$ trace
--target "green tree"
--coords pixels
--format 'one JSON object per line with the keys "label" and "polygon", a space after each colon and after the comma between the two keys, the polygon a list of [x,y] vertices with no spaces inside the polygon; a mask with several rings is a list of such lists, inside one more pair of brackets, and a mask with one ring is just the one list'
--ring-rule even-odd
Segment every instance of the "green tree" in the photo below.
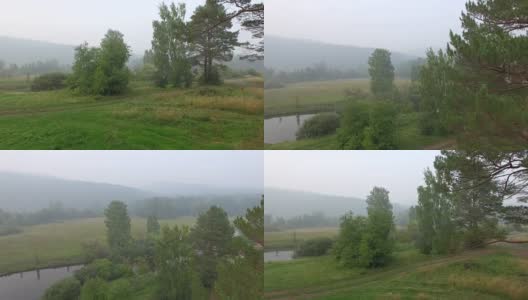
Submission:
{"label": "green tree", "polygon": [[152,215],[147,218],[147,233],[150,234],[159,234],[160,232],[160,225],[156,216],[154,215]]}
{"label": "green tree", "polygon": [[158,272],[157,276],[160,286],[158,292],[160,299],[182,299],[180,300],[192,299],[193,264],[192,260],[193,250],[189,238],[189,229],[185,226],[180,228],[174,225],[174,228],[166,227],[163,228],[161,237],[157,244],[156,251],[156,265]]}
{"label": "green tree", "polygon": [[212,206],[208,211],[199,215],[195,225],[191,231],[191,236],[193,247],[199,254],[197,258],[197,263],[196,268],[199,272],[201,281],[204,287],[211,291],[217,278],[217,264],[222,258],[229,254],[234,233],[234,229],[231,225],[226,212],[221,207]]}
{"label": "green tree", "polygon": [[367,198],[367,213],[368,217],[355,217],[351,214],[346,215],[341,219],[340,232],[335,247],[334,252],[338,260],[342,261],[346,266],[379,267],[388,263],[394,247],[394,219],[392,210],[392,206],[389,200],[389,193],[386,189],[375,186]]}
{"label": "green tree", "polygon": [[87,43],[79,45],[75,50],[75,54],[74,61],[72,69],[72,74],[68,81],[70,88],[75,90],[83,94],[89,94],[93,93],[93,85],[95,73],[97,67],[97,63],[99,52],[98,48],[89,47]]}
{"label": "green tree", "polygon": [[238,40],[239,31],[229,31],[233,27],[232,20],[228,18],[225,7],[217,0],[206,0],[205,5],[197,7],[191,20],[191,30],[192,42],[194,46],[195,57],[199,62],[203,69],[201,81],[204,84],[220,84],[221,80],[218,67],[214,62],[224,62],[232,60],[234,47],[239,45]]}
{"label": "green tree", "polygon": [[338,131],[338,141],[341,149],[356,150],[362,150],[366,149],[375,150],[387,150],[396,149],[396,125],[397,111],[393,104],[385,101],[381,101],[376,103],[370,103],[354,101],[347,105],[341,121],[341,127]]}
{"label": "green tree", "polygon": [[109,205],[105,211],[105,223],[107,230],[107,238],[108,244],[111,249],[115,253],[122,253],[125,248],[130,244],[131,239],[131,224],[130,218],[127,211],[127,206],[123,202],[117,201],[112,201]]}
{"label": "green tree", "polygon": [[420,102],[419,106],[422,116],[420,123],[421,130],[423,134],[432,135],[443,135],[451,132],[454,124],[460,122],[455,116],[449,113],[450,107],[458,105],[453,99],[455,99],[455,94],[454,84],[450,79],[453,75],[453,60],[440,49],[436,55],[432,50],[428,50],[426,64],[422,66],[419,72],[418,85],[420,96]]}
{"label": "green tree", "polygon": [[190,32],[187,24],[185,20],[186,10],[186,6],[182,3],[177,6],[173,3],[169,6],[162,2],[159,8],[160,21],[153,21],[153,27],[154,31],[152,43],[152,60],[157,70],[155,74],[155,81],[158,86],[164,87],[168,84],[177,87],[184,86],[189,88],[192,84],[193,76],[191,70],[192,66],[190,58],[191,45],[190,42]]}
{"label": "green tree", "polygon": [[372,54],[369,59],[369,74],[371,77],[371,89],[372,93],[378,97],[385,97],[390,96],[393,90],[394,74],[394,68],[391,61],[391,54],[388,50],[382,49],[376,49]]}
{"label": "green tree", "polygon": [[91,48],[85,43],[76,48],[74,63],[72,68],[73,72],[69,82],[71,88],[81,93],[86,94],[113,95],[122,93],[126,90],[129,80],[129,71],[126,64],[130,56],[129,47],[124,43],[123,34],[117,31],[109,30],[102,41],[100,48]]}
{"label": "green tree", "polygon": [[129,48],[124,41],[123,34],[117,31],[109,30],[102,41],[94,77],[94,92],[100,95],[113,95],[123,93],[127,88],[129,80],[129,71],[126,64],[130,56],[130,52]]}
{"label": "green tree", "polygon": [[234,222],[235,227],[241,232],[243,238],[239,237],[233,239],[232,250],[230,257],[221,261],[218,266],[218,279],[215,285],[215,290],[221,299],[239,300],[252,299],[262,299],[263,295],[263,283],[264,261],[263,254],[264,232],[264,199],[263,197],[260,206],[248,209],[244,217],[237,217]]}
{"label": "green tree", "polygon": [[425,254],[436,253],[443,254],[456,251],[458,246],[458,242],[452,218],[452,206],[447,195],[445,190],[442,189],[441,184],[435,175],[429,170],[424,171],[425,186],[418,187],[418,205],[416,208],[418,231],[418,236],[417,245],[421,252]]}

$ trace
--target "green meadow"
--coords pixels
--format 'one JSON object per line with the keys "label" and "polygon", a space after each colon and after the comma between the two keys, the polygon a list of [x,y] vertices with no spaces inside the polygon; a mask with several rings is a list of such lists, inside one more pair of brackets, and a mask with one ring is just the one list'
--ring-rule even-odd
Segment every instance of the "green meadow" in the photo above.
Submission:
{"label": "green meadow", "polygon": [[[499,244],[483,249],[468,251],[453,255],[422,255],[409,243],[398,243],[392,259],[388,266],[376,269],[348,268],[341,265],[330,255],[319,257],[302,258],[284,262],[269,262],[265,264],[264,279],[265,299],[315,299],[334,300],[357,299],[508,299],[520,300],[528,298],[528,246]],[[266,249],[272,249],[271,245],[290,246],[293,231],[265,233]],[[338,230],[327,228],[295,230],[298,240],[320,237],[335,237]],[[515,240],[526,236],[511,236]]]}
{"label": "green meadow", "polygon": [[[0,274],[4,274],[40,268],[83,263],[82,243],[96,241],[106,244],[106,230],[103,218],[92,218],[90,219],[82,219],[42,225],[23,227],[22,233],[0,237]],[[146,237],[146,219],[134,217],[131,223],[132,236],[136,238]],[[160,225],[186,225],[190,226],[194,224],[194,217],[183,217],[178,219],[168,220],[160,220]]]}
{"label": "green meadow", "polygon": [[163,89],[155,87],[149,82],[137,81],[131,82],[129,89],[124,95],[107,97],[77,95],[66,89],[56,91],[30,92],[26,78],[0,79],[0,149],[102,149],[263,149],[263,95],[262,78],[250,77],[245,79],[227,80],[223,86],[199,86],[188,89],[170,88]]}

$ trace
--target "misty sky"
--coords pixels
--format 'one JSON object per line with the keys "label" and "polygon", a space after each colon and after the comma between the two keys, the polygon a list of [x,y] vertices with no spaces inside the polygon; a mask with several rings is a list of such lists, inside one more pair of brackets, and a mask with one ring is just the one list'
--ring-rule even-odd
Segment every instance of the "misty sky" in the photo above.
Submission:
{"label": "misty sky", "polygon": [[0,151],[0,171],[6,171],[46,175],[68,179],[109,183],[138,187],[146,187],[153,183],[161,182],[165,183],[169,182],[211,185],[225,187],[262,190],[263,182],[263,151],[258,151]]}
{"label": "misty sky", "polygon": [[266,187],[272,187],[313,192],[334,195],[365,198],[374,186],[384,187],[390,191],[390,198],[392,202],[408,205],[414,205],[417,201],[417,187],[423,183],[423,171],[428,167],[432,169],[435,156],[440,155],[439,151],[266,151],[264,158],[265,166],[264,182]]}
{"label": "misty sky", "polygon": [[[163,2],[170,3],[170,1],[154,0],[47,0],[21,0],[13,1],[3,0],[0,9],[0,35],[46,41],[71,45],[78,45],[85,41],[92,45],[98,45],[108,29],[120,30],[125,36],[125,40],[132,48],[134,54],[142,55],[145,50],[150,48],[152,37],[152,21],[159,18],[158,11],[159,4]],[[175,3],[184,2],[187,6],[187,15],[189,19],[196,7],[204,4],[206,0],[174,0]],[[246,32],[241,32],[240,40],[246,41],[251,35]],[[238,24],[233,29],[239,29]]]}
{"label": "misty sky", "polygon": [[279,36],[314,40],[332,43],[368,47],[376,47],[407,52],[418,55],[423,55],[424,50],[430,47],[436,48],[445,46],[449,39],[449,30],[460,32],[460,16],[465,7],[466,0],[356,0],[266,0],[266,22],[265,33]]}

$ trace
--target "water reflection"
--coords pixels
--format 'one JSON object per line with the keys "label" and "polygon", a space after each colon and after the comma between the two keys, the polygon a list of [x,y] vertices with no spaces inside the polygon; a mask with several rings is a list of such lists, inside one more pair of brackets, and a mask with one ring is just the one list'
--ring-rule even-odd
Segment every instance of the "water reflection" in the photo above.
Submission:
{"label": "water reflection", "polygon": [[281,117],[270,118],[265,120],[265,143],[269,144],[273,144],[290,141],[296,141],[296,134],[298,130],[304,123],[307,120],[314,116],[314,114],[310,114],[300,115],[296,115]]}
{"label": "water reflection", "polygon": [[0,299],[13,300],[39,300],[42,296],[48,287],[65,278],[72,276],[75,271],[83,267],[81,266],[72,266],[70,267],[64,267],[60,268],[36,270],[0,277]]}

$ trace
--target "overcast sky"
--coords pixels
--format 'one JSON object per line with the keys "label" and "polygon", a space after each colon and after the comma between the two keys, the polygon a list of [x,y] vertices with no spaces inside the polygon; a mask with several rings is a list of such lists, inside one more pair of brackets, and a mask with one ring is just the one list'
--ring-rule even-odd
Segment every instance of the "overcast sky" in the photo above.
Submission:
{"label": "overcast sky", "polygon": [[377,47],[423,55],[423,51],[430,47],[436,48],[445,46],[449,39],[449,30],[452,29],[456,32],[460,32],[460,20],[461,12],[466,9],[464,5],[467,0],[319,0],[266,0],[266,22],[265,33],[279,36],[314,40],[332,43],[368,47]]}
{"label": "overcast sky", "polygon": [[265,186],[343,196],[365,198],[374,186],[384,187],[390,191],[390,198],[392,202],[408,205],[413,205],[417,203],[417,187],[423,183],[423,171],[428,167],[432,169],[435,156],[439,155],[440,151],[266,151],[264,158],[265,165],[264,178]]}
{"label": "overcast sky", "polygon": [[262,190],[263,182],[263,151],[258,151],[0,151],[0,171],[7,171],[46,175],[68,179],[110,183],[138,187],[145,187],[158,182],[169,182],[211,185],[222,187],[245,188]]}
{"label": "overcast sky", "polygon": [[[78,45],[85,41],[92,45],[98,45],[108,29],[120,30],[125,36],[125,40],[132,48],[134,54],[143,54],[144,50],[150,48],[152,37],[152,21],[159,18],[158,11],[159,4],[165,1],[159,0],[19,0],[14,1],[2,0],[0,8],[0,35],[46,41],[71,45]],[[189,19],[196,7],[204,4],[206,0],[174,0],[175,3],[184,2],[187,6],[187,15]],[[246,32],[241,32],[240,40],[246,40],[251,36]],[[235,30],[240,27],[237,24]]]}

